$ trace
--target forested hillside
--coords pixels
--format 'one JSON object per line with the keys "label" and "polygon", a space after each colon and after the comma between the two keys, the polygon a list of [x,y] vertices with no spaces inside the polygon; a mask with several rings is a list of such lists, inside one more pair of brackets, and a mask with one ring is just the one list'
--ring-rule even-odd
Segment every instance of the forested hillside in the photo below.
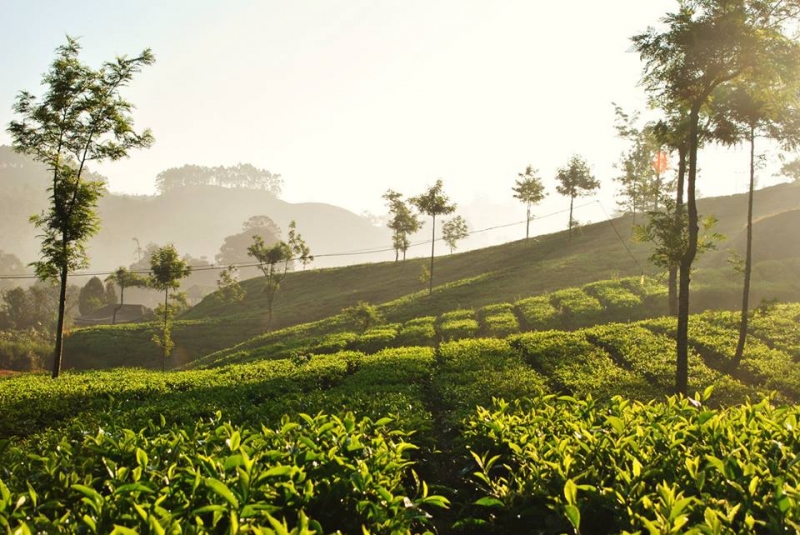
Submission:
{"label": "forested hillside", "polygon": [[[170,189],[158,196],[140,196],[107,194],[99,202],[98,210],[102,230],[88,242],[92,270],[109,271],[121,265],[127,266],[137,260],[137,239],[139,245],[173,243],[180,252],[196,258],[206,257],[212,263],[225,238],[241,231],[243,223],[253,215],[267,215],[286,232],[289,222],[295,219],[309,244],[317,254],[349,252],[356,249],[391,248],[388,230],[374,226],[365,219],[341,208],[321,203],[286,203],[267,190],[213,185],[189,185]],[[8,147],[0,147],[0,181],[4,189],[0,202],[0,222],[5,230],[0,237],[0,250],[14,254],[26,263],[38,258],[39,244],[34,227],[28,221],[30,216],[41,211],[47,204],[48,173],[43,166],[15,153]],[[336,257],[320,257],[315,265],[322,267],[366,261],[372,258],[389,258],[389,253],[376,256]]]}

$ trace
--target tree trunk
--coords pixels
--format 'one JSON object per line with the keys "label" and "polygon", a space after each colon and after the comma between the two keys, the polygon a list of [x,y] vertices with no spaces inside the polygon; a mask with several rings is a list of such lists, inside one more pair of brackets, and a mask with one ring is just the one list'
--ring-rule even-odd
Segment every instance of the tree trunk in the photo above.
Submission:
{"label": "tree trunk", "polygon": [[429,277],[429,295],[433,294],[432,293],[433,284],[434,264],[434,256],[435,234],[435,214],[432,217],[432,238],[431,257]]}
{"label": "tree trunk", "polygon": [[569,234],[569,241],[571,242],[572,237],[573,217],[573,211],[574,195],[570,197],[570,201],[569,222],[568,232]]}
{"label": "tree trunk", "polygon": [[[63,334],[65,315],[65,311],[66,295],[68,279],[68,266],[65,264],[61,266],[59,299],[57,324],[56,331],[56,338],[54,352],[54,358],[52,374],[52,378],[55,379],[59,377],[61,369],[63,356]],[[66,248],[66,240],[63,247]]]}
{"label": "tree trunk", "polygon": [[699,101],[692,106],[689,119],[689,164],[687,186],[688,227],[688,241],[687,248],[680,263],[678,303],[678,321],[676,337],[676,394],[687,396],[688,386],[688,334],[689,312],[689,294],[691,270],[697,252],[698,230],[698,217],[695,192],[697,161],[699,109],[703,102]]}
{"label": "tree trunk", "polygon": [[526,241],[528,241],[529,237],[529,233],[530,213],[530,204],[529,202],[527,206],[526,221]]}
{"label": "tree trunk", "polygon": [[749,299],[752,264],[752,229],[754,185],[755,159],[754,141],[755,127],[751,124],[750,133],[750,176],[748,198],[748,202],[746,246],[744,277],[741,316],[738,342],[733,360],[731,364],[731,369],[736,369],[739,365],[743,356],[746,340],[748,324]]}
{"label": "tree trunk", "polygon": [[113,314],[112,317],[112,325],[116,325],[116,316],[119,310],[123,307],[124,303],[124,285],[120,285],[120,302],[118,306],[114,308]]}
{"label": "tree trunk", "polygon": [[[684,142],[678,147],[679,158],[676,197],[675,214],[676,218],[680,217],[683,206],[683,196],[685,180],[686,164],[686,147]],[[668,291],[668,305],[669,315],[675,317],[678,313],[678,265],[672,265],[669,270]]]}
{"label": "tree trunk", "polygon": [[[168,287],[165,291],[164,314],[164,322],[163,333],[165,348],[167,342],[166,338],[167,334],[168,309],[168,294],[169,290]],[[165,372],[166,363],[167,355],[165,354],[162,361],[162,372]]]}

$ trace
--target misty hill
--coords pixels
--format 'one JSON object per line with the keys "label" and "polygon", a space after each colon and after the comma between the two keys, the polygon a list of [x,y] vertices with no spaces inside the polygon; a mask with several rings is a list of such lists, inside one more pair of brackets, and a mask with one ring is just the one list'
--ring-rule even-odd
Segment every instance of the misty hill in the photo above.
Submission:
{"label": "misty hill", "polygon": [[[259,277],[243,282],[247,297],[239,304],[221,304],[210,295],[175,324],[174,338],[177,345],[175,363],[186,363],[220,349],[228,348],[266,332],[336,317],[342,309],[363,300],[381,306],[389,322],[405,322],[418,317],[436,315],[463,308],[476,309],[498,303],[513,303],[526,298],[602,280],[645,274],[658,277],[660,272],[648,263],[649,246],[630,242],[630,216],[582,227],[570,244],[565,232],[442,257],[436,260],[434,294],[430,296],[419,278],[425,258],[289,273],[275,300],[273,323],[265,325],[266,301]],[[762,298],[789,301],[800,299],[800,285],[794,275],[800,258],[786,242],[796,241],[797,226],[786,227],[786,234],[773,231],[796,214],[800,199],[800,188],[783,184],[756,192],[758,222],[755,227],[756,252],[751,304],[758,306]],[[703,257],[693,281],[694,290],[702,290],[693,301],[693,310],[735,308],[740,300],[741,278],[729,267],[727,248],[734,247],[743,255],[745,195],[706,199],[700,204],[704,214],[712,209],[721,216],[717,229],[729,237],[717,250]],[[97,367],[127,365],[149,366],[160,362],[156,347],[149,342],[151,333],[149,325],[75,331],[67,342],[67,367]],[[784,259],[760,253],[766,250],[787,250]],[[122,351],[119,340],[126,340]]]}
{"label": "misty hill", "polygon": [[[173,243],[181,254],[188,254],[195,258],[205,257],[212,263],[226,237],[241,232],[243,222],[253,215],[267,215],[286,231],[290,220],[296,220],[299,231],[318,258],[314,265],[318,267],[349,264],[374,259],[369,256],[319,256],[367,248],[386,247],[390,245],[389,230],[372,226],[367,220],[344,209],[323,203],[288,203],[277,198],[270,191],[216,186],[186,186],[167,191],[159,196],[137,196],[108,194],[98,203],[102,231],[88,243],[92,270],[111,270],[121,265],[127,266],[136,260],[134,237],[144,247],[148,243],[164,244]],[[38,258],[39,243],[35,229],[28,221],[30,216],[46,208],[49,174],[44,166],[14,152],[8,147],[0,146],[0,185],[4,192],[0,200],[0,223],[4,231],[0,235],[0,250],[13,253],[26,263]]]}

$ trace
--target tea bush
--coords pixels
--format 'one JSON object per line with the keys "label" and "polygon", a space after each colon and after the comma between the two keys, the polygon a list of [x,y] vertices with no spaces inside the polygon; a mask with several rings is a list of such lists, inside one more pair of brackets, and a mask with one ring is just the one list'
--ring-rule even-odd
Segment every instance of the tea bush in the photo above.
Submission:
{"label": "tea bush", "polygon": [[800,527],[800,465],[794,456],[800,445],[800,407],[774,407],[768,400],[715,411],[704,407],[708,391],[698,401],[673,397],[664,402],[643,404],[616,397],[608,404],[568,397],[543,396],[510,402],[498,401],[489,408],[479,408],[468,421],[464,441],[472,456],[469,468],[476,493],[470,516],[461,523],[480,527],[482,533],[599,533],[696,533],[743,534],[796,532]]}
{"label": "tea bush", "polygon": [[564,327],[570,329],[594,324],[603,312],[603,308],[597,299],[588,295],[578,288],[569,288],[553,292],[550,296],[551,302],[554,308],[560,312],[562,322]]}
{"label": "tea bush", "polygon": [[523,320],[524,324],[523,327],[528,330],[546,330],[555,328],[561,325],[559,313],[552,305],[548,296],[537,296],[517,301],[515,305],[519,315]]}
{"label": "tea bush", "polygon": [[186,427],[167,425],[165,420],[136,432],[115,426],[89,434],[76,443],[62,439],[34,456],[14,447],[2,453],[0,475],[0,523],[8,532],[167,533],[290,533],[294,534],[335,533],[416,534],[429,523],[430,512],[447,504],[446,498],[429,494],[425,483],[409,490],[403,486],[411,474],[409,454],[415,447],[403,432],[390,428],[391,419],[356,419],[352,414],[311,416],[302,414],[296,419],[283,418],[277,427],[237,426],[222,422],[220,412],[213,419]]}

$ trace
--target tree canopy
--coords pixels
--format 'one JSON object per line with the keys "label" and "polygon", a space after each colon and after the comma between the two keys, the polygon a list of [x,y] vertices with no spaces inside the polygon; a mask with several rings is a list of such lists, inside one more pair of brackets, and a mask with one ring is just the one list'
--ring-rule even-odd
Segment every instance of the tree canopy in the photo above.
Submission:
{"label": "tree canopy", "polygon": [[146,129],[138,133],[134,130],[131,112],[133,105],[121,97],[120,92],[143,67],[154,62],[154,55],[148,48],[135,58],[118,57],[95,70],[79,61],[80,46],[77,40],[67,36],[67,43],[56,50],[56,58],[43,78],[45,93],[41,100],[28,91],[20,91],[13,109],[22,119],[10,122],[8,129],[15,149],[45,164],[52,173],[49,210],[30,218],[42,233],[41,259],[33,264],[40,279],[60,280],[59,310],[52,376],[57,378],[61,369],[63,333],[68,273],[88,265],[86,241],[100,229],[96,205],[104,190],[104,183],[85,176],[87,164],[92,161],[117,160],[126,156],[131,149],[149,147],[153,142],[152,134]]}
{"label": "tree canopy", "polygon": [[222,166],[210,167],[195,165],[186,165],[176,168],[171,168],[161,172],[157,175],[155,185],[160,195],[180,187],[212,185],[230,188],[241,188],[265,190],[276,197],[280,195],[283,181],[280,174],[274,174],[267,170],[258,168],[250,164],[239,163],[233,166]]}

